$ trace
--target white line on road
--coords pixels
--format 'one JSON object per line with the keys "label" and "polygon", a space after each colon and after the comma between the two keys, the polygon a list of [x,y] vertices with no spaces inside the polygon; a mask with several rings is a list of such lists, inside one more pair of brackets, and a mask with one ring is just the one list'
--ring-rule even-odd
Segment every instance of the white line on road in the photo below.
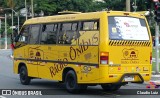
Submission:
{"label": "white line on road", "polygon": [[8,97],[0,96],[0,98],[6,98]]}

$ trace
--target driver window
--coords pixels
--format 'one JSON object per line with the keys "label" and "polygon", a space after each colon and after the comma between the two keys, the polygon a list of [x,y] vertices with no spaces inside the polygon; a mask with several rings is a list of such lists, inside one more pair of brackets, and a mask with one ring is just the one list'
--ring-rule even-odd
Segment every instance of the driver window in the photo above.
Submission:
{"label": "driver window", "polygon": [[23,42],[27,43],[28,41],[29,30],[29,26],[24,26],[21,31],[20,34],[19,38],[19,42]]}

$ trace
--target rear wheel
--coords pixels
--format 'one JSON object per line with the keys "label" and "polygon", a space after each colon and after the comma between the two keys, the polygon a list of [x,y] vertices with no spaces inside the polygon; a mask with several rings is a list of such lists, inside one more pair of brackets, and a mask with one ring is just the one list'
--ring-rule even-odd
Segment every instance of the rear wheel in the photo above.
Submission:
{"label": "rear wheel", "polygon": [[26,85],[30,84],[31,79],[28,75],[28,72],[26,67],[24,66],[23,65],[20,69],[20,71],[19,75],[21,84]]}
{"label": "rear wheel", "polygon": [[77,78],[75,72],[72,70],[71,70],[67,72],[65,79],[65,85],[68,92],[73,93],[80,93],[83,89],[83,92],[86,88],[87,90],[87,85],[81,85],[77,84]]}
{"label": "rear wheel", "polygon": [[102,90],[109,91],[114,91],[118,90],[121,86],[122,85],[110,84],[103,84],[100,86],[104,89]]}

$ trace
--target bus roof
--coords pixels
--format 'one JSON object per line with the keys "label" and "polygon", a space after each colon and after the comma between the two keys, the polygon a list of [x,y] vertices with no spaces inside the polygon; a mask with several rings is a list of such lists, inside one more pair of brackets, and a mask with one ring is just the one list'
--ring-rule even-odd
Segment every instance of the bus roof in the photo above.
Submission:
{"label": "bus roof", "polygon": [[50,16],[40,17],[29,19],[25,21],[24,25],[29,24],[36,24],[45,23],[62,22],[67,21],[65,22],[70,21],[82,20],[86,20],[90,19],[88,20],[98,19],[103,16],[103,15],[107,13],[111,15],[115,15],[115,14],[119,15],[123,15],[127,13],[127,14],[137,16],[137,15],[142,16],[143,16],[143,15],[136,13],[131,12],[117,11],[99,11],[101,12],[96,12],[82,13],[74,14],[76,13],[72,14],[56,15]]}

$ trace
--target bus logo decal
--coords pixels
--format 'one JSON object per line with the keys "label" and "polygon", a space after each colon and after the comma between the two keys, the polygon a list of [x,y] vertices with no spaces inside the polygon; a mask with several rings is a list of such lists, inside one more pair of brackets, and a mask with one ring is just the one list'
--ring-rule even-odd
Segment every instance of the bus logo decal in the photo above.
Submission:
{"label": "bus logo decal", "polygon": [[43,65],[41,61],[38,60],[43,60],[44,58],[44,51],[40,49],[38,48],[40,47],[32,48],[30,47],[28,51],[29,55],[28,53],[29,59],[31,59],[35,61],[31,61],[27,62],[30,63],[34,65]]}
{"label": "bus logo decal", "polygon": [[125,49],[127,48],[123,49],[122,53],[123,51],[123,56],[125,60],[137,60],[138,56],[138,50],[132,49],[134,48],[129,49]]}
{"label": "bus logo decal", "polygon": [[139,54],[138,50],[137,50],[133,48],[127,49],[126,48],[122,50],[123,59],[122,57],[121,62],[123,64],[138,64],[139,63],[138,54]]}
{"label": "bus logo decal", "polygon": [[88,73],[92,70],[91,66],[84,66],[82,72],[83,73]]}

